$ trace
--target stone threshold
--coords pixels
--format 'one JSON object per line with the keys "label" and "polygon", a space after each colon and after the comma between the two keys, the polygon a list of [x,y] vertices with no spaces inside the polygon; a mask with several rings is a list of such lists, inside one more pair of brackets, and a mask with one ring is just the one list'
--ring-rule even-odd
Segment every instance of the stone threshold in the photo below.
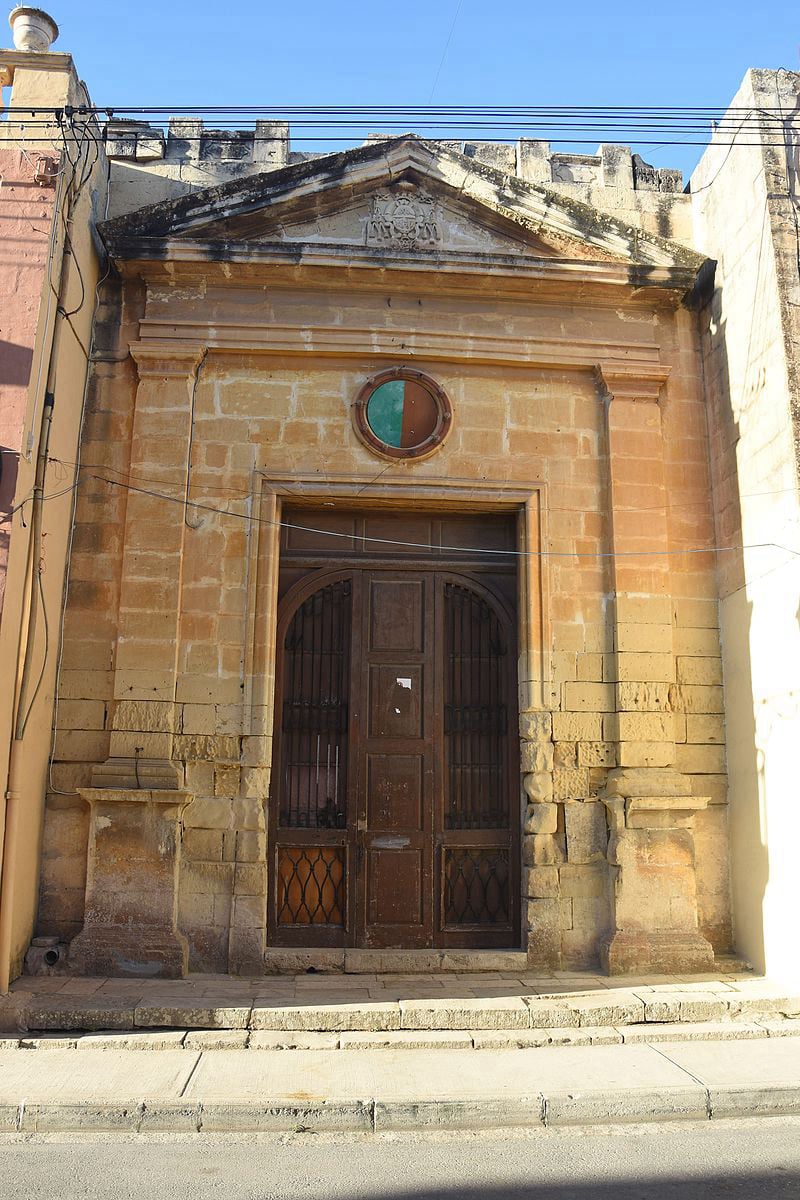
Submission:
{"label": "stone threshold", "polygon": [[537,1030],[397,1031],[376,1032],[372,1031],[335,1033],[232,1030],[165,1030],[103,1031],[70,1036],[47,1034],[37,1037],[0,1038],[0,1051],[101,1050],[194,1050],[209,1052],[219,1050],[286,1051],[463,1049],[468,1050],[509,1050],[539,1048],[702,1041],[735,1041],[785,1037],[800,1037],[800,1018],[768,1018],[756,1021],[721,1021],[647,1024],[638,1026],[557,1028]]}
{"label": "stone threshold", "polygon": [[15,989],[0,1005],[0,1029],[10,1036],[39,1031],[122,1031],[139,1029],[272,1031],[282,1033],[385,1033],[403,1031],[526,1031],[767,1020],[800,1016],[800,989],[788,989],[762,979],[730,977],[726,980],[631,982],[625,987],[609,988],[607,981],[509,979],[465,976],[451,979],[410,977],[407,983],[366,986],[354,993],[345,980],[300,976],[293,982],[246,981],[188,982],[84,981],[96,990],[88,994],[41,990],[37,995]]}
{"label": "stone threshold", "polygon": [[504,972],[528,972],[528,957],[526,952],[518,949],[492,950],[476,950],[304,949],[272,948],[265,952],[264,965],[265,975],[295,975],[303,973],[340,974],[434,974]]}

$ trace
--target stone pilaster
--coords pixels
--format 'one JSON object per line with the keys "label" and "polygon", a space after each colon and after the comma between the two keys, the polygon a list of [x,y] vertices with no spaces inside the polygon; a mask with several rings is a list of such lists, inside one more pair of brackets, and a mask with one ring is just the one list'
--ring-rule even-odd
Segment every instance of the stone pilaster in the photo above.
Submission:
{"label": "stone pilaster", "polygon": [[71,942],[70,966],[80,973],[94,975],[124,975],[148,977],[180,977],[187,972],[188,944],[177,928],[178,879],[181,847],[180,824],[182,811],[191,798],[190,792],[172,791],[89,788],[79,792],[91,807],[88,849],[85,918],[84,930]]}
{"label": "stone pilaster", "polygon": [[131,445],[130,482],[145,491],[128,490],[114,682],[114,707],[109,761],[94,770],[93,783],[106,787],[161,788],[180,787],[183,781],[180,768],[173,764],[173,740],[176,729],[175,706],[183,553],[187,526],[181,505],[144,493],[156,490],[180,500],[186,479],[191,441],[192,399],[203,348],[197,346],[138,343],[130,348],[139,372]]}
{"label": "stone pilaster", "polygon": [[674,719],[668,693],[675,679],[667,503],[660,396],[667,375],[659,369],[632,371],[623,367],[601,370],[601,380],[606,402],[614,637],[611,678],[615,691],[615,712],[606,716],[607,740],[615,741],[618,767],[610,772],[603,796],[611,826],[608,855],[612,871],[611,890],[612,933],[603,949],[603,961],[610,973],[706,970],[714,960],[710,945],[698,932],[694,847],[692,817],[708,800],[692,796],[691,782],[677,771]]}
{"label": "stone pilaster", "polygon": [[523,836],[523,896],[525,924],[527,930],[529,963],[532,968],[552,968],[560,966],[559,890],[557,864],[564,860],[557,838],[558,826],[558,805],[554,803],[553,778],[552,716],[550,712],[529,711],[520,713],[521,755],[523,786],[527,802]]}
{"label": "stone pilaster", "polygon": [[[609,813],[610,833],[608,858],[616,872],[613,901],[615,931],[601,949],[602,964],[609,974],[642,973],[686,973],[712,970],[715,957],[710,943],[699,933],[693,824],[695,813],[705,808],[708,799],[682,794],[687,780],[677,772],[620,769],[612,772],[603,798]],[[663,794],[652,794],[657,785]]]}

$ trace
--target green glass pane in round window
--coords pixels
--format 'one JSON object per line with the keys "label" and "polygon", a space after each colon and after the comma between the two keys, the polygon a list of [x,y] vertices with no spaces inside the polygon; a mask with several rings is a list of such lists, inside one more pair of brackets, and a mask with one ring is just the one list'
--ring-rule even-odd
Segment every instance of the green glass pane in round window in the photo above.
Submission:
{"label": "green glass pane in round window", "polygon": [[370,395],[366,408],[366,420],[373,435],[387,446],[397,449],[412,449],[425,443],[435,432],[439,421],[439,410],[434,396],[422,385],[412,380],[396,379],[380,384]]}

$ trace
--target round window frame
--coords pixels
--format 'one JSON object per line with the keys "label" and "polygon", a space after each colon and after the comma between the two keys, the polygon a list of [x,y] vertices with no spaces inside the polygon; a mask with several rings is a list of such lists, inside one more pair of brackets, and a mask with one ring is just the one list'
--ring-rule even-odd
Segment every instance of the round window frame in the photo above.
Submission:
{"label": "round window frame", "polygon": [[[450,432],[453,422],[453,410],[446,392],[436,381],[422,371],[406,367],[394,367],[380,372],[365,381],[353,403],[353,415],[356,432],[364,444],[375,454],[391,461],[418,460],[428,457],[439,449]],[[383,384],[398,380],[409,380],[424,388],[432,397],[438,414],[436,426],[427,438],[414,447],[394,447],[378,438],[369,424],[367,412],[369,402],[376,390]]]}

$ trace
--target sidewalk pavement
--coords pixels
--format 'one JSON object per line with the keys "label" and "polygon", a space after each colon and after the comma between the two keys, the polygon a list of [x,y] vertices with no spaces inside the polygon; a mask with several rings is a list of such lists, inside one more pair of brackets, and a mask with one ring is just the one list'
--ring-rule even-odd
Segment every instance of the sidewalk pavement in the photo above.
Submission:
{"label": "sidewalk pavement", "polygon": [[800,1036],[776,1039],[628,1044],[474,1051],[385,1049],[352,1052],[321,1050],[278,1051],[162,1049],[156,1051],[100,1049],[51,1049],[45,1053],[20,1049],[0,1050],[0,1133],[84,1131],[154,1132],[267,1131],[357,1131],[369,1133],[397,1130],[502,1128],[708,1119],[800,1113]]}

